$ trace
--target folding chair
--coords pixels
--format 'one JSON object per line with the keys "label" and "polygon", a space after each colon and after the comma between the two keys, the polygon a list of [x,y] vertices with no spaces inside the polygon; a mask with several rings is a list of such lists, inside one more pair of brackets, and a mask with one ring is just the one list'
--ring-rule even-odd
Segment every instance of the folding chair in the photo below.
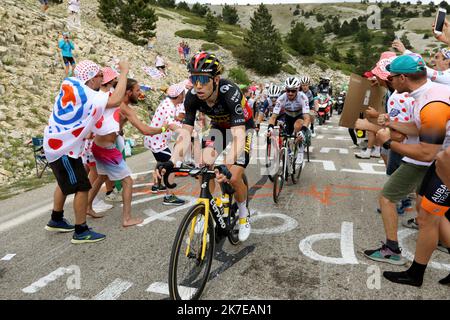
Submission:
{"label": "folding chair", "polygon": [[36,171],[38,178],[41,178],[44,172],[48,166],[48,162],[45,156],[45,154],[43,148],[43,138],[41,137],[32,137],[32,144],[35,162]]}

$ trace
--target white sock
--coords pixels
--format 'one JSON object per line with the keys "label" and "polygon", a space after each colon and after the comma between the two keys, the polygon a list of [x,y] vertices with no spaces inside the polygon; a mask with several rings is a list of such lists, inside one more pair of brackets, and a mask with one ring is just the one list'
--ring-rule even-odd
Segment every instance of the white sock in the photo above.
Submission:
{"label": "white sock", "polygon": [[246,206],[246,201],[242,201],[244,202],[237,202],[238,207],[239,211],[239,218],[246,218],[248,215],[248,210]]}

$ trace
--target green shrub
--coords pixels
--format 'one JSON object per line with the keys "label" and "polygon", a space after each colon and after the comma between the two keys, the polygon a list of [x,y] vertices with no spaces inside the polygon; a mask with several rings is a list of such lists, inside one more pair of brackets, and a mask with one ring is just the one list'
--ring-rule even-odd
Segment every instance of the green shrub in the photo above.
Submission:
{"label": "green shrub", "polygon": [[199,31],[187,29],[183,29],[175,32],[175,35],[179,37],[193,39],[201,39],[205,40],[205,35],[203,31]]}
{"label": "green shrub", "polygon": [[293,75],[297,74],[297,70],[291,65],[289,64],[284,64],[281,69],[283,71],[289,74]]}
{"label": "green shrub", "polygon": [[248,85],[250,84],[250,80],[247,75],[245,70],[242,69],[238,67],[237,67],[229,70],[229,77],[234,81],[237,83],[241,84]]}
{"label": "green shrub", "polygon": [[316,61],[316,65],[323,71],[325,71],[329,68],[327,64],[321,61]]}
{"label": "green shrub", "polygon": [[217,51],[219,48],[220,47],[215,44],[211,43],[203,43],[201,46],[201,50],[204,51]]}

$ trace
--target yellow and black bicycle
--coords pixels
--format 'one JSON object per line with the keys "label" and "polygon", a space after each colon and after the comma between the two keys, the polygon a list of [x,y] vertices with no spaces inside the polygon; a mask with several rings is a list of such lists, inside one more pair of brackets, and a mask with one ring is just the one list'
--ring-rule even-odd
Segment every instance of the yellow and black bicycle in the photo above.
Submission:
{"label": "yellow and black bicycle", "polygon": [[[182,300],[194,300],[199,299],[209,279],[210,272],[215,253],[215,245],[226,238],[234,245],[239,244],[238,232],[239,222],[238,204],[233,200],[234,189],[227,183],[221,184],[221,197],[213,197],[209,188],[211,179],[214,183],[215,172],[205,167],[189,169],[175,168],[167,170],[164,176],[164,183],[169,188],[174,188],[177,184],[169,184],[168,179],[169,173],[184,172],[195,178],[201,179],[201,187],[200,196],[195,205],[191,207],[183,219],[177,231],[172,248],[169,266],[169,291],[171,299]],[[244,174],[243,179],[248,191],[247,179]]]}

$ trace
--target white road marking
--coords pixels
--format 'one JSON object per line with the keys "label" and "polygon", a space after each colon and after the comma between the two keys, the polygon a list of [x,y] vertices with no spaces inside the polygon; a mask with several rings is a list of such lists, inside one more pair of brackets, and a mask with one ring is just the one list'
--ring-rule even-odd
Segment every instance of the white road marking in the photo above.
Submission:
{"label": "white road marking", "polygon": [[349,152],[347,148],[336,148],[322,147],[320,151],[320,153],[328,153],[332,150],[335,150],[339,152],[339,154],[349,154]]}
{"label": "white road marking", "polygon": [[[251,214],[250,221],[252,224],[252,228],[251,232],[255,234],[279,234],[288,232],[294,229],[298,226],[298,222],[294,219],[284,214],[278,213],[262,213],[256,212]],[[285,222],[280,225],[273,227],[261,229],[258,229],[254,227],[253,223],[258,220],[266,218],[270,218],[271,217],[279,218]]]}
{"label": "white road marking", "polygon": [[[168,284],[163,282],[155,282],[150,285],[146,290],[146,292],[159,293],[157,294],[169,295],[169,291]],[[191,294],[190,294],[195,288],[188,287],[184,286],[178,286],[178,290],[180,294],[180,296],[184,299],[188,298]]]}
{"label": "white road marking", "polygon": [[50,283],[55,281],[60,278],[66,274],[72,273],[72,270],[68,268],[61,267],[46,276],[41,278],[27,287],[22,289],[23,292],[33,294],[39,291]]}
{"label": "white road marking", "polygon": [[[350,264],[359,264],[354,252],[353,235],[353,222],[343,222],[341,228],[341,233],[327,233],[311,235],[304,239],[299,243],[299,248],[302,253],[306,256],[314,260],[323,262],[328,263],[341,265]],[[319,254],[312,249],[314,243],[318,241],[325,240],[329,239],[340,239],[341,255],[343,257],[337,258],[324,256]]]}
{"label": "white road marking", "polygon": [[351,140],[351,138],[350,137],[342,136],[334,136],[336,137],[328,138],[328,140],[342,141]]}
{"label": "white road marking", "polygon": [[349,169],[341,169],[341,172],[349,172],[356,173],[371,174],[382,175],[386,175],[386,172],[384,171],[377,171],[373,168],[376,167],[383,167],[384,169],[385,165],[384,164],[372,163],[358,163],[361,168],[361,170]]}
{"label": "white road marking", "polygon": [[117,278],[106,288],[103,290],[92,299],[96,300],[116,300],[133,285],[133,283]]}
{"label": "white road marking", "polygon": [[[22,214],[14,218],[0,224],[0,232],[3,232],[29,221],[40,216],[44,214],[46,214],[50,215],[51,211],[53,208],[53,202],[51,202],[27,213]],[[73,200],[74,196],[73,195],[69,196],[68,196],[65,203],[67,205],[74,201]]]}
{"label": "white road marking", "polygon": [[137,188],[147,186],[152,186],[155,184],[153,183],[143,183],[141,184],[137,184],[133,185],[133,188]]}
{"label": "white road marking", "polygon": [[327,160],[320,160],[310,159],[310,162],[321,163],[322,163],[325,170],[328,171],[337,171],[337,170],[335,166],[333,161]]}
{"label": "white road marking", "polygon": [[132,179],[136,179],[137,177],[141,175],[145,175],[149,173],[151,173],[155,170],[150,170],[148,171],[140,172],[136,173],[132,173],[131,176]]}
{"label": "white road marking", "polygon": [[[409,251],[404,244],[404,240],[408,237],[414,234],[418,233],[418,231],[417,230],[409,229],[404,229],[406,228],[399,230],[398,235],[399,245],[402,249],[402,256],[406,258],[408,260],[412,262],[414,259],[414,254]],[[446,264],[430,260],[429,264],[428,265],[436,269],[448,271],[450,271],[450,264]]]}
{"label": "white road marking", "polygon": [[196,198],[192,197],[185,197],[185,199],[189,201],[184,205],[176,207],[172,209],[159,213],[156,214],[145,219],[142,223],[137,226],[141,227],[154,221],[158,220],[178,211],[180,211],[190,207],[196,202]]}
{"label": "white road marking", "polygon": [[1,259],[0,260],[1,261],[9,261],[17,254],[7,254]]}

